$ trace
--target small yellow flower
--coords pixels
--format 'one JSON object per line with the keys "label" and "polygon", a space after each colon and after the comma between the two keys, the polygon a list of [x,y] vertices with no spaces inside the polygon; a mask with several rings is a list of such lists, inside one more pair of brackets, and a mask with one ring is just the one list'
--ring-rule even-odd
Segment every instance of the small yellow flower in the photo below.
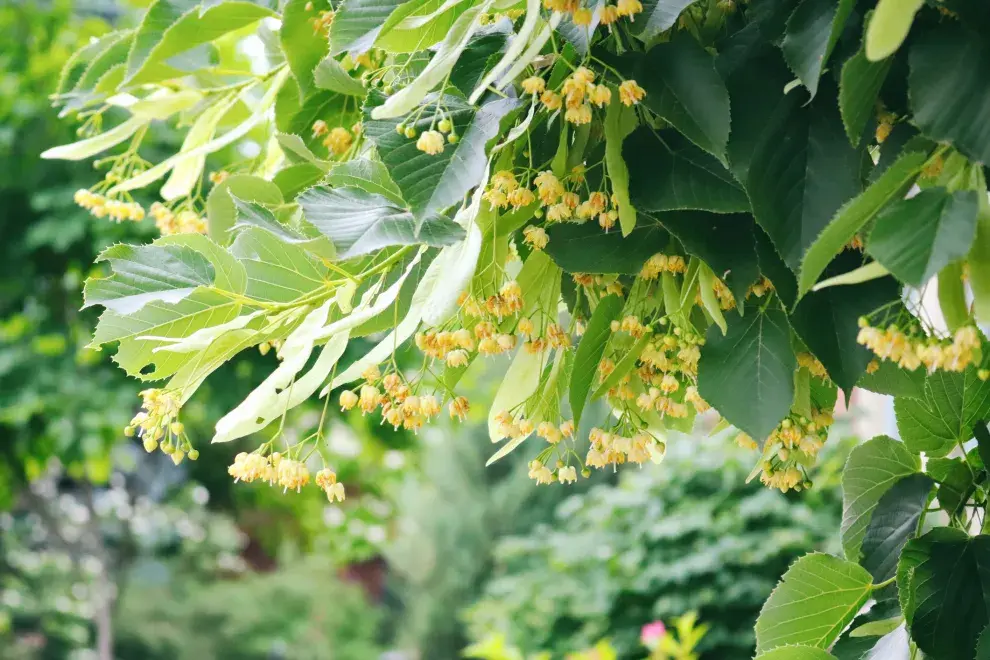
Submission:
{"label": "small yellow flower", "polygon": [[576,482],[577,478],[576,468],[573,466],[566,466],[558,469],[558,480],[562,483],[572,483]]}
{"label": "small yellow flower", "polygon": [[350,390],[346,390],[341,393],[339,401],[342,411],[346,411],[355,407],[359,400],[359,396]]}
{"label": "small yellow flower", "polygon": [[582,104],[575,107],[567,109],[564,117],[567,122],[577,125],[583,125],[591,122],[592,116],[591,106],[587,104]]}
{"label": "small yellow flower", "polygon": [[520,188],[513,190],[509,193],[507,199],[509,203],[516,209],[522,208],[531,204],[535,201],[535,196],[533,192],[527,188]]}
{"label": "small yellow flower", "polygon": [[525,93],[535,96],[541,94],[545,91],[546,85],[545,80],[538,76],[531,76],[522,81],[522,87]]}
{"label": "small yellow flower", "polygon": [[644,89],[634,80],[626,80],[619,85],[619,94],[621,102],[628,107],[636,104],[644,98],[646,93]]}
{"label": "small yellow flower", "polygon": [[603,9],[601,13],[600,21],[602,25],[609,26],[617,21],[619,17],[618,9],[613,5],[606,5]]}
{"label": "small yellow flower", "polygon": [[582,8],[575,11],[572,16],[572,21],[575,25],[585,27],[590,26],[593,18],[592,11],[586,8]]}
{"label": "small yellow flower", "polygon": [[327,124],[324,120],[316,120],[312,126],[312,134],[314,138],[319,137],[325,135],[329,132],[329,128]]}
{"label": "small yellow flower", "polygon": [[540,95],[540,100],[547,109],[553,111],[559,109],[562,105],[562,100],[559,94],[550,90],[546,90]]}
{"label": "small yellow flower", "polygon": [[547,214],[547,220],[550,222],[562,222],[571,218],[573,213],[569,205],[562,202],[551,205],[548,209]]}
{"label": "small yellow flower", "polygon": [[605,85],[596,85],[590,95],[590,102],[600,107],[606,106],[610,103],[612,94],[611,89]]}
{"label": "small yellow flower", "polygon": [[316,473],[315,478],[316,485],[326,492],[329,502],[340,501],[344,501],[345,497],[345,492],[343,484],[338,482],[336,475],[333,471],[327,468],[323,468]]}
{"label": "small yellow flower", "polygon": [[449,366],[454,368],[467,366],[469,362],[469,354],[463,349],[456,349],[448,353],[446,357],[446,364]]}
{"label": "small yellow flower", "polygon": [[618,0],[617,5],[617,12],[619,16],[627,16],[634,20],[633,17],[637,14],[643,12],[643,6],[640,0]]}
{"label": "small yellow flower", "polygon": [[524,238],[524,242],[537,250],[541,250],[545,248],[549,241],[548,235],[542,227],[534,226],[528,226],[523,230]]}
{"label": "small yellow flower", "polygon": [[353,144],[353,136],[349,131],[341,127],[334,127],[323,141],[324,146],[328,147],[333,154],[337,155],[341,155],[347,152]]}
{"label": "small yellow flower", "polygon": [[457,418],[461,420],[465,420],[470,409],[469,401],[466,397],[461,396],[452,400],[449,405],[449,413],[452,418]]}
{"label": "small yellow flower", "polygon": [[435,130],[429,130],[420,135],[416,144],[417,149],[429,155],[436,155],[442,153],[444,149],[444,138],[443,134]]}

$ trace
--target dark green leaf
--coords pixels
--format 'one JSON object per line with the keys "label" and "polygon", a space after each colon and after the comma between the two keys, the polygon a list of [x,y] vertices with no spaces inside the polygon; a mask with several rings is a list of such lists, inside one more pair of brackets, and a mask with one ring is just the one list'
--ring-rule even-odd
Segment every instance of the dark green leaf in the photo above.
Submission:
{"label": "dark green leaf", "polygon": [[640,211],[653,212],[677,210],[702,210],[722,213],[749,211],[749,202],[745,192],[725,166],[674,131],[665,131],[658,134],[654,129],[644,126],[636,130],[624,142],[623,155],[630,172],[630,195],[633,205]]}
{"label": "dark green leaf", "polygon": [[173,245],[135,245],[117,244],[103,251],[97,261],[108,261],[114,271],[109,277],[89,279],[84,288],[85,307],[100,305],[119,314],[132,314],[150,302],[176,303],[187,297],[200,286],[209,286],[213,284],[215,275],[214,266],[206,256],[191,248]]}
{"label": "dark green leaf", "polygon": [[957,529],[940,527],[906,544],[898,570],[898,588],[902,596],[906,620],[913,640],[926,656],[943,660],[969,660],[974,658],[979,637],[988,623],[987,602],[990,597],[990,537],[982,535],[972,537]]}
{"label": "dark green leaf", "polygon": [[644,41],[648,43],[661,33],[666,31],[675,25],[681,12],[697,0],[646,0],[643,4],[643,13],[632,27],[634,34]]}
{"label": "dark green leaf", "polygon": [[756,229],[752,217],[747,214],[719,214],[687,211],[656,214],[660,224],[679,240],[688,253],[701,259],[711,268],[715,275],[722,278],[739,303],[743,300],[748,289],[761,275],[756,251],[754,233]]}
{"label": "dark green leaf", "polygon": [[959,514],[971,495],[974,484],[974,475],[973,471],[964,458],[932,458],[927,461],[926,471],[939,485],[937,496],[941,508],[951,517]]}
{"label": "dark green leaf", "polygon": [[973,191],[948,192],[944,187],[923,189],[917,196],[891,204],[879,214],[868,242],[868,251],[893,274],[906,283],[919,287],[950,262],[966,256],[975,236],[978,205],[977,193]]}
{"label": "dark green leaf", "polygon": [[336,56],[346,51],[363,52],[371,48],[379,32],[392,11],[402,4],[404,0],[345,0],[335,13],[330,32],[331,53]]}
{"label": "dark green leaf", "polygon": [[928,503],[933,484],[932,479],[924,474],[916,473],[902,477],[881,496],[871,516],[862,541],[860,564],[872,574],[875,583],[883,582],[894,576],[901,551],[907,541],[916,535],[920,518]]}
{"label": "dark green leaf", "polygon": [[845,204],[810,245],[801,262],[799,287],[802,294],[810,290],[829,263],[854,237],[862,229],[893,200],[902,199],[919,174],[926,159],[926,153],[915,151],[906,151],[873,183],[863,192]]}
{"label": "dark green leaf", "polygon": [[593,381],[598,375],[598,366],[612,332],[611,323],[619,317],[625,304],[621,298],[613,294],[601,299],[592,316],[577,348],[574,368],[572,372],[569,389],[569,399],[575,426],[579,425],[581,416]]}
{"label": "dark green leaf", "polygon": [[639,224],[626,238],[617,230],[605,232],[594,221],[581,224],[564,223],[553,225],[548,231],[549,243],[544,250],[562,269],[570,273],[607,273],[638,274],[647,259],[668,246],[669,236],[659,225],[652,223]]}
{"label": "dark green leaf", "polygon": [[764,605],[756,624],[757,652],[763,652],[789,644],[805,645],[823,649],[829,648],[845,627],[850,623],[869,597],[872,589],[872,579],[868,572],[856,564],[830,555],[815,553],[800,558],[789,569]]}
{"label": "dark green leaf", "polygon": [[863,151],[852,148],[846,139],[835,103],[834,93],[829,84],[810,106],[802,107],[800,98],[792,91],[791,112],[787,117],[770,120],[758,146],[751,157],[746,186],[757,222],[764,228],[788,266],[797,273],[805,253],[843,204],[860,192]]}
{"label": "dark green leaf", "polygon": [[847,136],[853,145],[858,145],[870,120],[874,116],[876,102],[893,60],[887,59],[877,62],[871,62],[865,55],[865,45],[844,63],[841,73],[839,97],[840,111]]}
{"label": "dark green leaf", "polygon": [[843,518],[841,528],[842,545],[846,557],[853,561],[859,561],[862,555],[861,548],[874,511],[883,495],[902,478],[919,472],[921,466],[919,458],[910,452],[904,444],[882,434],[869,440],[851,451],[842,475],[843,505]]}
{"label": "dark green leaf", "polygon": [[324,32],[315,29],[313,24],[320,11],[331,9],[327,0],[287,0],[282,11],[282,23],[279,32],[279,41],[293,75],[303,96],[308,94],[314,84],[314,69],[329,50],[329,43]]}
{"label": "dark green leaf", "polygon": [[449,245],[464,239],[465,234],[463,228],[445,217],[433,216],[423,222],[417,235],[417,223],[410,212],[391,203],[389,199],[354,187],[329,188],[317,187],[306,191],[297,199],[307,221],[333,242],[342,260],[370,253],[389,246],[425,244],[433,246]]}
{"label": "dark green leaf", "polygon": [[655,45],[638,63],[636,79],[646,92],[644,104],[701,148],[724,161],[730,126],[729,97],[725,85],[715,69],[713,58],[691,37],[685,34],[676,34],[672,41]]}
{"label": "dark green leaf", "polygon": [[978,444],[978,453],[985,467],[990,465],[990,429],[988,429],[987,420],[977,420],[974,425],[974,435]]}
{"label": "dark green leaf", "polygon": [[878,360],[879,368],[872,374],[864,374],[860,379],[857,386],[870,391],[897,397],[909,397],[919,399],[924,399],[925,393],[925,375],[923,370],[908,371],[899,367],[894,363],[888,360]]}
{"label": "dark green leaf", "polygon": [[797,300],[797,290],[796,279],[793,273],[787,266],[763,229],[755,224],[753,233],[755,241],[757,255],[761,274],[769,280],[773,286],[774,290],[786,307],[791,307]]}
{"label": "dark green leaf", "polygon": [[959,443],[965,442],[973,437],[973,428],[976,421],[990,418],[990,381],[980,381],[973,368],[963,373],[952,373],[938,370],[926,378],[924,400],[905,398],[895,398],[895,413],[900,434],[906,445],[914,452],[924,451],[930,456],[943,457]]}
{"label": "dark green leaf", "polygon": [[[826,368],[830,377],[848,396],[875,355],[868,349],[857,342],[859,318],[870,314],[886,304],[899,299],[900,285],[891,277],[883,277],[858,284],[839,287],[829,287],[805,296],[792,312],[790,319],[792,327]],[[855,251],[848,251],[835,262],[835,268],[825,272],[831,276],[856,267],[862,260],[862,255]]]}
{"label": "dark green leaf", "polygon": [[504,18],[493,24],[478,30],[473,34],[470,41],[451,72],[450,82],[465,95],[469,95],[479,83],[489,68],[494,65],[493,61],[504,49],[509,37],[512,33],[512,24],[509,19]]}
{"label": "dark green leaf", "polygon": [[914,113],[913,122],[932,140],[949,142],[972,160],[984,163],[990,162],[990,132],[985,130],[986,118],[990,113],[990,45],[982,34],[968,30],[955,21],[947,21],[935,28],[924,31],[911,46],[909,84],[911,107]]}
{"label": "dark green leaf", "polygon": [[803,0],[788,20],[785,35],[781,48],[787,63],[808,90],[812,98],[816,95],[821,74],[855,4],[855,0]]}
{"label": "dark green leaf", "polygon": [[[720,330],[714,326],[709,329],[698,367],[698,386],[700,395],[721,413],[726,420],[756,439],[765,438],[789,412],[794,392],[793,378],[796,362],[790,343],[790,331],[785,314],[772,308],[761,312],[751,308],[744,317],[730,315],[727,334],[723,336]],[[755,399],[760,405],[752,405]]]}
{"label": "dark green leaf", "polygon": [[[366,105],[365,133],[376,146],[380,157],[413,213],[418,220],[437,213],[461,200],[466,192],[480,183],[487,165],[486,143],[498,133],[500,120],[519,105],[518,99],[500,98],[487,102],[477,110],[457,97],[447,96],[442,99],[444,115],[451,120],[460,139],[455,145],[447,144],[443,152],[436,155],[429,155],[417,149],[415,140],[398,134],[395,127],[400,120],[375,120],[370,117],[371,109],[383,102],[381,95],[371,94]],[[436,107],[434,99],[423,108],[419,120],[408,125],[422,132],[430,129]]]}

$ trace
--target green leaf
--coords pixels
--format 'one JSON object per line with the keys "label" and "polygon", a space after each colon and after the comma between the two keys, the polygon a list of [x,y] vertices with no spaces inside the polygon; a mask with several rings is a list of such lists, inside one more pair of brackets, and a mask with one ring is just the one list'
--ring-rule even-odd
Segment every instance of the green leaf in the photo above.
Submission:
{"label": "green leaf", "polygon": [[[967,261],[969,268],[970,287],[973,297],[973,313],[976,320],[985,326],[990,325],[990,202],[980,190],[976,234]],[[987,183],[983,179],[980,188],[985,189]],[[981,177],[983,172],[978,172]]]}
{"label": "green leaf", "polygon": [[843,505],[843,518],[841,526],[841,535],[844,554],[850,561],[860,561],[861,548],[874,511],[883,495],[902,478],[920,472],[920,460],[904,444],[881,434],[852,449],[842,475]]}
{"label": "green leaf", "polygon": [[259,301],[277,303],[289,303],[325,285],[328,270],[317,257],[300,246],[284,242],[268,231],[253,227],[240,230],[230,250],[244,267],[247,274],[246,296]]}
{"label": "green leaf", "polygon": [[168,65],[166,61],[180,54],[265,18],[275,16],[271,10],[254,3],[240,0],[229,0],[201,12],[198,7],[182,0],[157,0],[150,5],[139,26],[127,62],[126,82],[131,86],[184,75],[184,71]]}
{"label": "green leaf", "polygon": [[823,650],[813,647],[801,645],[786,645],[760,654],[756,656],[755,660],[836,660],[834,656]]}
{"label": "green leaf", "polygon": [[323,31],[313,28],[320,11],[331,9],[327,0],[287,0],[282,11],[282,23],[279,32],[279,43],[303,97],[309,93],[314,83],[314,70],[329,51],[328,39]]}
{"label": "green leaf", "polygon": [[912,639],[927,657],[949,660],[969,660],[974,658],[980,635],[988,623],[987,602],[990,597],[990,537],[983,535],[972,537],[957,529],[941,527],[909,542],[905,548],[898,571],[899,592],[907,594],[908,604],[904,609]]}
{"label": "green leaf", "polygon": [[313,134],[312,127],[317,120],[324,120],[329,127],[340,127],[349,128],[362,117],[353,97],[326,90],[316,90],[306,97],[298,108],[289,109],[287,100],[295,91],[279,94],[276,109],[276,126],[282,132],[299,136],[310,152],[324,159],[332,155],[322,142],[324,138]]}
{"label": "green leaf", "polygon": [[926,378],[924,400],[905,398],[895,398],[895,412],[898,429],[905,444],[915,453],[923,451],[931,457],[943,457],[959,443],[965,442],[973,437],[973,426],[976,421],[990,418],[990,382],[981,382],[972,368],[963,373],[953,373],[937,370]]}
{"label": "green leaf", "polygon": [[643,12],[641,17],[631,26],[634,34],[646,43],[650,42],[659,35],[674,26],[681,12],[697,0],[646,0],[643,4]]}
{"label": "green leaf", "polygon": [[873,61],[878,61],[888,57],[896,51],[907,36],[917,11],[923,6],[925,0],[879,0],[869,23],[864,41],[866,56]]}
{"label": "green leaf", "polygon": [[[548,352],[531,353],[525,350],[518,350],[495,396],[489,413],[488,426],[490,439],[494,442],[499,440],[495,418],[502,411],[516,412],[538,389],[543,369],[548,358]],[[486,465],[490,465],[508,453],[518,445],[521,439],[509,440],[495,455],[489,459]]]}
{"label": "green leaf", "polygon": [[505,18],[492,25],[482,27],[473,34],[464,51],[458,59],[450,75],[450,83],[466,96],[471,93],[498,59],[498,55],[503,51],[512,32],[512,24],[509,19]]}
{"label": "green leaf", "polygon": [[[853,285],[827,288],[805,296],[790,315],[791,326],[825,367],[832,381],[849,395],[875,354],[857,342],[859,317],[868,315],[887,304],[899,300],[900,284],[889,276]],[[854,267],[863,258],[857,251],[850,251],[842,256],[835,264],[837,268]]]}
{"label": "green leaf", "polygon": [[336,188],[318,187],[305,191],[297,200],[303,211],[305,219],[321,233],[332,241],[342,259],[368,254],[389,246],[424,244],[434,246],[451,245],[465,239],[465,233],[461,226],[442,216],[433,216],[423,221],[418,232],[416,220],[408,210],[394,205],[388,198],[353,187]]}
{"label": "green leaf", "polygon": [[755,240],[758,259],[761,273],[770,280],[776,292],[786,307],[794,305],[797,299],[797,283],[794,275],[782,258],[765,231],[757,225],[754,229],[753,233]]}
{"label": "green leaf", "polygon": [[302,191],[316,184],[323,178],[325,173],[323,169],[311,163],[295,163],[282,168],[274,175],[272,181],[278,188],[285,199],[293,199]]}
{"label": "green leaf", "polygon": [[875,506],[862,539],[860,564],[872,574],[875,583],[886,581],[895,575],[898,560],[905,544],[916,535],[921,515],[927,507],[933,484],[932,479],[925,474],[915,473],[900,478],[881,496]]}
{"label": "green leaf", "polygon": [[[440,100],[445,116],[450,119],[460,139],[455,145],[447,144],[442,153],[431,156],[417,149],[415,140],[396,133],[397,120],[375,120],[370,118],[369,110],[378,106],[382,99],[380,95],[371,94],[366,105],[365,133],[376,146],[380,157],[417,220],[433,215],[461,200],[466,192],[481,183],[487,164],[486,143],[498,133],[500,121],[520,103],[515,99],[500,98],[487,102],[477,110],[456,97],[446,96]],[[435,99],[424,105],[418,121],[408,123],[420,133],[430,129],[437,107]]]}
{"label": "green leaf", "polygon": [[939,484],[937,495],[940,507],[951,517],[958,515],[971,497],[974,486],[974,472],[964,458],[930,458],[926,465],[926,473]]}
{"label": "green leaf", "polygon": [[335,165],[326,178],[326,184],[331,187],[357,187],[369,193],[383,196],[395,204],[401,206],[405,205],[401,192],[389,175],[388,170],[380,161],[363,158],[357,158]]}
{"label": "green leaf", "polygon": [[874,115],[877,99],[892,64],[893,59],[887,59],[877,62],[869,61],[863,46],[843,64],[839,86],[839,99],[840,111],[847,136],[854,147],[858,145],[870,120]]}
{"label": "green leaf", "polygon": [[635,78],[646,92],[644,104],[701,148],[724,161],[730,126],[729,97],[725,85],[715,68],[713,59],[695,39],[685,34],[677,33],[670,42],[657,44],[638,63]]}
{"label": "green leaf", "polygon": [[[754,438],[764,439],[789,412],[794,392],[793,378],[796,362],[790,343],[790,331],[785,314],[775,309],[760,311],[751,308],[744,317],[730,315],[727,334],[723,336],[718,327],[709,328],[705,344],[702,348],[698,369],[698,386],[700,395],[723,415],[728,421]],[[760,406],[754,406],[752,401],[760,401]]]}
{"label": "green leaf", "polygon": [[640,210],[650,212],[681,210],[700,210],[724,213],[749,211],[749,203],[746,193],[726,167],[713,157],[700,149],[674,131],[664,131],[658,134],[654,129],[644,126],[633,133],[626,142],[622,155],[630,168],[629,192],[633,203]]}
{"label": "green leaf", "polygon": [[383,24],[375,42],[375,46],[391,53],[413,53],[423,51],[443,40],[454,24],[457,18],[475,3],[466,0],[411,0],[398,6]]}
{"label": "green leaf", "polygon": [[978,454],[983,462],[984,466],[990,465],[990,430],[987,425],[987,421],[983,420],[979,420],[974,425],[974,436],[977,441]]}
{"label": "green leaf", "polygon": [[990,162],[990,132],[983,130],[984,120],[990,110],[990,45],[980,33],[967,30],[955,21],[948,21],[933,29],[927,30],[912,44],[909,56],[910,70],[908,80],[910,105],[913,112],[913,122],[927,137],[940,142],[948,142],[972,160],[984,163]]}
{"label": "green leaf", "polygon": [[215,273],[212,263],[198,251],[181,246],[138,245],[117,244],[103,251],[97,261],[109,261],[113,271],[109,277],[88,279],[84,289],[85,307],[101,305],[110,310],[124,315],[136,312],[149,302],[158,301],[176,303],[191,294],[197,287],[213,285]]}
{"label": "green leaf", "polygon": [[549,242],[544,251],[564,270],[570,273],[608,273],[637,274],[648,259],[668,245],[670,236],[658,225],[653,223],[639,225],[626,238],[618,231],[605,232],[594,222],[587,222],[583,224],[563,223],[552,225],[548,230]]}
{"label": "green leaf", "polygon": [[802,0],[788,20],[784,39],[781,45],[784,58],[813,98],[817,93],[819,80],[834,47],[855,4],[855,0]]}
{"label": "green leaf", "polygon": [[635,368],[638,360],[643,351],[652,338],[652,333],[646,333],[641,337],[635,341],[629,349],[622,351],[622,358],[618,361],[610,374],[591,395],[591,400],[596,400],[607,394],[609,390],[617,386],[621,380]]}
{"label": "green leaf", "polygon": [[844,203],[860,192],[863,152],[849,146],[834,100],[834,94],[829,83],[810,106],[802,109],[799,97],[792,91],[791,111],[788,116],[770,120],[751,159],[746,184],[756,221],[761,225],[788,266],[797,273],[805,254]]}
{"label": "green leaf", "polygon": [[842,206],[829,223],[810,245],[801,262],[799,277],[799,290],[802,295],[812,288],[829,263],[854,237],[862,229],[893,200],[902,199],[921,171],[926,159],[926,154],[918,151],[906,151],[874,182],[863,192]]}
{"label": "green leaf", "polygon": [[925,373],[921,370],[908,371],[887,360],[879,361],[879,367],[874,374],[864,374],[860,379],[857,386],[870,391],[897,397],[912,397],[918,399],[923,399],[925,395]]}
{"label": "green leaf", "polygon": [[229,322],[239,315],[243,305],[227,296],[207,289],[197,289],[186,298],[174,304],[156,301],[147,304],[135,313],[124,316],[108,310],[100,317],[91,346],[95,348],[110,342],[121,342],[113,358],[130,376],[145,380],[156,380],[170,376],[191,359],[194,354],[167,351],[155,352],[157,348],[170,345],[164,338],[173,339],[185,338],[199,330]]}
{"label": "green leaf", "polygon": [[624,306],[623,299],[613,294],[601,299],[590,320],[578,346],[569,388],[569,399],[575,426],[579,425],[583,411],[592,383],[598,372],[598,366],[612,333],[611,326],[612,321],[618,319]]}
{"label": "green leaf", "polygon": [[331,53],[336,56],[346,51],[361,53],[369,50],[373,45],[382,27],[392,12],[398,7],[403,4],[403,0],[345,0],[335,13],[330,32]]}
{"label": "green leaf", "polygon": [[763,652],[789,644],[805,645],[823,649],[828,648],[851,621],[868,599],[872,589],[871,575],[858,565],[830,555],[815,553],[799,558],[789,569],[764,605],[756,624],[757,652]]}
{"label": "green leaf", "polygon": [[658,222],[677,239],[688,253],[704,261],[712,270],[714,274],[724,281],[737,300],[742,302],[748,289],[760,276],[760,268],[755,246],[754,232],[755,228],[752,216],[745,214],[721,214],[687,211],[657,214]]}
{"label": "green leaf", "polygon": [[624,140],[633,132],[637,123],[635,110],[622,104],[610,104],[606,114],[604,125],[606,145],[605,150],[605,162],[619,216],[619,223],[623,236],[628,236],[636,226],[636,208],[630,200],[630,175],[623,149]]}
{"label": "green leaf", "polygon": [[887,207],[878,216],[867,246],[868,252],[903,282],[920,287],[949,263],[966,256],[975,236],[978,205],[977,193],[973,191],[948,192],[945,188],[936,187],[923,190],[912,198],[901,200]]}
{"label": "green leaf", "polygon": [[322,89],[346,95],[359,97],[363,98],[368,91],[361,82],[351,76],[333,56],[327,56],[316,65],[313,75],[315,85]]}
{"label": "green leaf", "polygon": [[237,221],[232,229],[235,233],[239,230],[248,227],[257,227],[272,234],[282,241],[289,243],[303,243],[310,240],[293,229],[279,222],[273,213],[262,204],[242,200],[235,195],[231,195],[235,205]]}
{"label": "green leaf", "polygon": [[236,222],[237,212],[232,195],[242,200],[262,204],[277,205],[283,202],[282,194],[277,185],[256,176],[237,174],[230,176],[212,189],[207,200],[207,214],[209,237],[221,245],[228,245],[231,238],[230,231]]}
{"label": "green leaf", "polygon": [[310,149],[301,137],[297,135],[289,133],[276,133],[275,138],[278,144],[285,156],[287,161],[293,164],[310,164],[318,167],[325,172],[331,167],[331,163],[316,156]]}
{"label": "green leaf", "polygon": [[946,266],[939,272],[937,277],[939,306],[949,331],[953,333],[969,322],[969,314],[964,281],[964,271],[962,262],[954,262]]}

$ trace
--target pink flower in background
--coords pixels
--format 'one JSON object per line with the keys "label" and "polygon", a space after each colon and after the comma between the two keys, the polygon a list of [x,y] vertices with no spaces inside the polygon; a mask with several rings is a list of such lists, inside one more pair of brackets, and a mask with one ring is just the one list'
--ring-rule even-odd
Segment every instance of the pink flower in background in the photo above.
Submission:
{"label": "pink flower in background", "polygon": [[666,634],[666,628],[662,621],[658,620],[644,625],[641,630],[641,643],[646,647],[651,650],[655,649],[659,642]]}

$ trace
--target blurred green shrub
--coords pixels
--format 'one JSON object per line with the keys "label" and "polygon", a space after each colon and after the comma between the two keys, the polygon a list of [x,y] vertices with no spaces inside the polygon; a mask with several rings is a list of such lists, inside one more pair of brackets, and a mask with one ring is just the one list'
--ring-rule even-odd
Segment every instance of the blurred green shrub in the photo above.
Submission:
{"label": "blurred green shrub", "polygon": [[495,567],[480,599],[463,614],[475,641],[495,632],[505,634],[507,640],[527,653],[550,649],[557,655],[590,647],[600,639],[609,638],[622,658],[643,657],[638,638],[642,625],[658,619],[667,621],[692,610],[712,628],[699,647],[704,659],[750,658],[755,641],[751,630],[763,602],[792,559],[823,544],[838,526],[841,506],[836,489],[829,487],[843,458],[836,450],[823,464],[815,490],[789,497],[745,481],[757,455],[732,448],[730,439],[672,438],[664,464],[623,471],[617,485],[598,485],[559,504],[552,522],[534,527],[529,534],[501,539],[495,551]]}
{"label": "blurred green shrub", "polygon": [[375,660],[381,651],[376,638],[381,615],[365,598],[360,587],[340,582],[333,567],[325,560],[312,558],[287,565],[276,572],[247,574],[239,579],[203,583],[191,580],[156,586],[152,584],[133,585],[120,603],[116,631],[116,653],[119,658],[139,660],[279,660]]}

